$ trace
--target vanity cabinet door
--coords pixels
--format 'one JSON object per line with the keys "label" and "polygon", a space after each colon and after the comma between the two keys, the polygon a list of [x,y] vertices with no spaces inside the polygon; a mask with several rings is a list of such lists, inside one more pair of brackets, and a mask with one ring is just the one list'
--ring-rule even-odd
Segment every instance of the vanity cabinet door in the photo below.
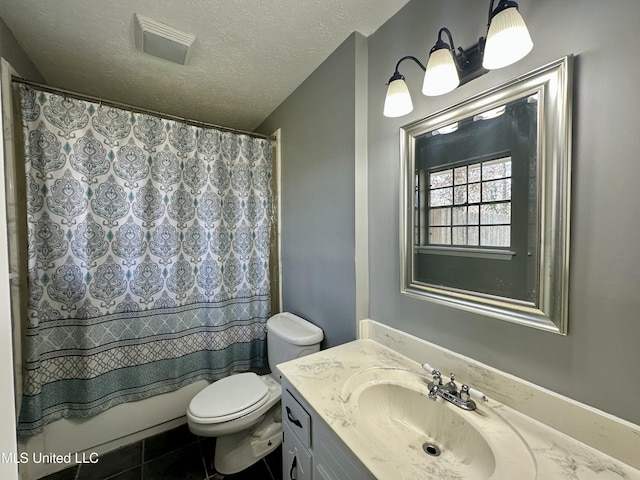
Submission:
{"label": "vanity cabinet door", "polygon": [[282,413],[283,425],[287,425],[298,437],[306,448],[310,448],[311,444],[311,418],[309,414],[296,398],[294,397],[288,389],[284,388],[282,398]]}
{"label": "vanity cabinet door", "polygon": [[297,436],[287,424],[283,423],[283,442],[282,446],[283,468],[283,480],[312,480],[312,458],[310,453]]}
{"label": "vanity cabinet door", "polygon": [[282,414],[283,420],[283,480],[362,480],[375,480],[375,478],[313,409],[310,408],[304,398],[283,378]]}

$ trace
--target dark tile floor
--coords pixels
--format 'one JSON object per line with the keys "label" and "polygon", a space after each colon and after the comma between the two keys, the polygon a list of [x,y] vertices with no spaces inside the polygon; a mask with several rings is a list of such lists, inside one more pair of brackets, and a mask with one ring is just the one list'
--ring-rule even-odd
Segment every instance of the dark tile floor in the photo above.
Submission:
{"label": "dark tile floor", "polygon": [[94,464],[89,463],[77,465],[45,477],[41,480],[219,480],[278,480],[282,479],[281,447],[246,470],[233,475],[222,476],[216,472],[213,466],[213,457],[215,445],[215,438],[197,437],[189,432],[187,425],[177,428],[100,456],[98,462]]}

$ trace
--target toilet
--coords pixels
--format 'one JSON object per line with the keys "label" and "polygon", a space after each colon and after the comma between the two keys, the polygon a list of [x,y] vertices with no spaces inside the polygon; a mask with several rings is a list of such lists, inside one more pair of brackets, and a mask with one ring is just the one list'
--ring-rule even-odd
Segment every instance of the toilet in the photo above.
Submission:
{"label": "toilet", "polygon": [[324,332],[319,327],[291,313],[285,312],[273,316],[267,320],[267,353],[271,374],[259,376],[252,372],[234,374],[217,381],[201,390],[190,402],[187,411],[187,420],[190,431],[198,436],[217,437],[214,459],[215,469],[222,474],[232,474],[244,470],[277,448],[282,441],[282,432],[280,403],[281,396],[280,373],[275,365],[319,351]]}

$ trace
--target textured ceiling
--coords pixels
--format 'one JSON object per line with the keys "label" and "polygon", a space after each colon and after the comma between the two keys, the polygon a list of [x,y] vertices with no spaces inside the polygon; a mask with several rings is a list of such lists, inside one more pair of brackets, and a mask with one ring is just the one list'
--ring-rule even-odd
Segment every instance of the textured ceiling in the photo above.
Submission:
{"label": "textured ceiling", "polygon": [[[49,85],[192,119],[252,131],[291,93],[355,30],[368,37],[409,0],[60,0],[0,0],[0,15]],[[184,67],[134,49],[134,12],[196,36],[190,63]]]}

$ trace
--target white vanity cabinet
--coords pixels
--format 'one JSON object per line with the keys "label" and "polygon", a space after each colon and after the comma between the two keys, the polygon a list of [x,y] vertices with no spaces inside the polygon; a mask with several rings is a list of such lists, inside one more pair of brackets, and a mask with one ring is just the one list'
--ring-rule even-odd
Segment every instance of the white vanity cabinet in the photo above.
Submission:
{"label": "white vanity cabinet", "polygon": [[321,418],[308,406],[301,396],[283,376],[282,382],[283,466],[283,480],[368,480],[375,479]]}
{"label": "white vanity cabinet", "polygon": [[282,451],[283,461],[283,480],[309,480],[313,478],[311,469],[312,463],[311,453],[309,451],[289,427],[283,424],[283,447]]}
{"label": "white vanity cabinet", "polygon": [[311,480],[313,477],[311,469],[312,467],[312,459],[310,451],[311,439],[311,417],[306,410],[290,392],[291,387],[285,387],[285,383],[283,380],[282,409],[283,439],[282,456],[283,454],[283,480]]}

